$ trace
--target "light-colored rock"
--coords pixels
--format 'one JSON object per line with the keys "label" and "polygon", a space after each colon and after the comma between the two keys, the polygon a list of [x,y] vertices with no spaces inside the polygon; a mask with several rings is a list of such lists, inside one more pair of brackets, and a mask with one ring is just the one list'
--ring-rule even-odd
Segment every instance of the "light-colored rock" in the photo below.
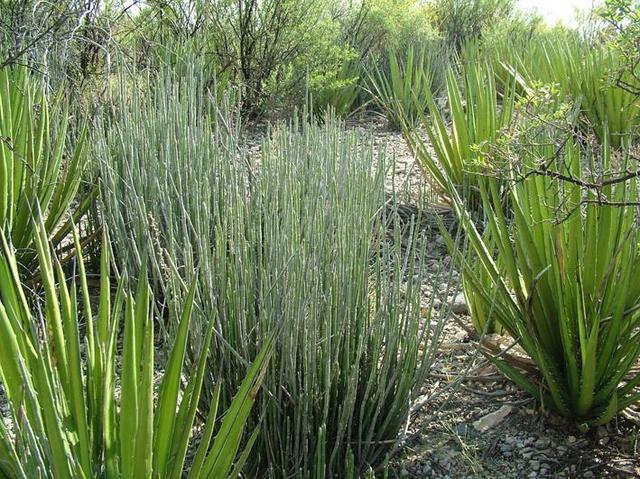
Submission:
{"label": "light-colored rock", "polygon": [[452,304],[452,312],[456,314],[468,314],[469,312],[468,306],[465,298],[463,293],[461,292],[454,297]]}
{"label": "light-colored rock", "polygon": [[503,421],[512,411],[513,407],[509,405],[503,405],[501,408],[484,416],[473,423],[473,426],[477,431],[482,432],[486,431],[494,427]]}
{"label": "light-colored rock", "polygon": [[549,447],[551,441],[547,438],[539,438],[534,442],[534,446],[539,449],[545,449]]}

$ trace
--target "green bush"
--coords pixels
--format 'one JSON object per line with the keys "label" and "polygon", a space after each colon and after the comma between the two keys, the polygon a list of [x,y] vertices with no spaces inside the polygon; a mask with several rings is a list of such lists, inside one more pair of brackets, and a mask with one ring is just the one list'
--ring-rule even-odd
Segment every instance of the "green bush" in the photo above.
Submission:
{"label": "green bush", "polygon": [[455,50],[459,51],[467,41],[477,40],[497,25],[503,25],[514,10],[513,0],[434,0],[427,5],[431,23],[442,39]]}
{"label": "green bush", "polygon": [[380,0],[372,1],[362,0],[351,4],[350,8],[340,17],[344,32],[343,36],[359,53],[361,58],[372,56],[376,58],[382,55],[389,50],[402,51],[411,46],[418,49],[424,44],[435,40],[438,36],[431,24],[428,15],[429,9],[419,0]]}
{"label": "green bush", "polygon": [[383,462],[393,446],[431,362],[438,327],[433,338],[428,318],[421,319],[419,273],[414,263],[422,248],[406,254],[401,250],[401,227],[392,221],[394,202],[385,207],[384,157],[373,155],[371,141],[345,134],[334,118],[326,118],[323,126],[296,123],[270,131],[260,150],[260,168],[247,170],[248,159],[238,137],[236,118],[220,108],[214,131],[208,131],[209,121],[201,116],[197,89],[192,83],[166,84],[157,95],[135,99],[131,105],[122,105],[122,115],[96,139],[102,171],[105,220],[113,232],[114,248],[131,271],[137,271],[146,251],[157,284],[191,284],[197,273],[199,313],[191,327],[193,341],[214,321],[213,372],[210,384],[222,381],[232,391],[245,374],[247,363],[274,330],[279,331],[264,385],[271,393],[260,400],[251,425],[262,419],[264,426],[249,464],[255,476],[354,477]]}
{"label": "green bush", "polygon": [[[79,290],[75,281],[67,282],[59,262],[51,256],[44,226],[41,221],[36,228],[36,243],[45,302],[34,305],[19,280],[15,252],[3,235],[0,259],[0,331],[5,345],[0,353],[0,377],[10,413],[9,421],[0,420],[0,476],[16,478],[104,478],[182,477],[199,402],[213,328],[209,327],[203,340],[204,352],[181,392],[182,372],[195,288],[184,299],[177,324],[177,334],[154,400],[156,383],[154,365],[155,334],[149,287],[142,279],[135,294],[126,293],[120,281],[112,300],[108,248],[105,241],[102,252],[98,311],[95,316],[81,252],[78,256]],[[223,420],[216,437],[212,440],[220,386],[216,391],[193,461],[189,465],[189,477],[226,477],[231,473],[249,413],[266,364],[270,341],[268,339]],[[244,453],[235,465],[235,476],[247,458]],[[76,229],[74,246],[81,248]]]}
{"label": "green bush", "polygon": [[[640,354],[638,327],[640,320],[640,286],[634,279],[640,266],[640,246],[635,205],[638,193],[636,180],[612,182],[614,169],[626,166],[629,159],[620,163],[612,157],[612,150],[605,144],[600,152],[583,152],[571,139],[559,156],[552,144],[522,157],[522,167],[514,169],[508,197],[511,208],[506,209],[494,182],[481,186],[483,204],[488,218],[488,230],[482,237],[476,230],[458,198],[455,204],[476,257],[485,271],[481,276],[470,263],[463,270],[466,296],[478,307],[472,309],[475,322],[496,321],[506,330],[538,366],[543,381],[527,376],[500,355],[492,358],[502,371],[546,405],[573,419],[583,428],[606,423],[617,413],[638,400],[639,396],[635,388],[640,382],[640,375],[633,370]],[[579,182],[597,182],[586,168],[604,177],[600,188],[583,188]],[[561,181],[556,178],[571,178],[576,181]],[[539,164],[548,165],[541,174]]]}
{"label": "green bush", "polygon": [[353,58],[347,58],[335,69],[326,71],[322,73],[316,73],[309,81],[309,91],[314,112],[323,113],[331,109],[337,117],[344,117],[350,113],[361,92],[360,77],[361,65]]}

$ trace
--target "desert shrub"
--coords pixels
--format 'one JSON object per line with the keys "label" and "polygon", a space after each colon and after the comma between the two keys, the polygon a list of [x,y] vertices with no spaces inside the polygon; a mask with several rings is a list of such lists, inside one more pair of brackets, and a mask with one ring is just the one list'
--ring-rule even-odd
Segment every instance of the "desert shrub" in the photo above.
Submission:
{"label": "desert shrub", "polygon": [[105,220],[113,232],[114,248],[131,271],[137,271],[145,252],[150,252],[149,264],[157,283],[189,284],[197,273],[199,315],[190,328],[195,342],[212,321],[215,327],[211,384],[222,380],[232,391],[245,374],[247,358],[252,358],[274,329],[278,330],[273,356],[264,379],[270,396],[260,401],[251,425],[262,419],[262,430],[249,464],[254,475],[277,477],[294,474],[303,477],[355,476],[383,462],[395,442],[430,363],[439,328],[421,315],[419,285],[421,275],[415,264],[420,247],[407,254],[401,250],[401,227],[393,221],[394,201],[385,207],[385,157],[373,155],[371,142],[344,133],[336,120],[328,116],[322,125],[295,123],[272,130],[260,148],[260,168],[247,170],[247,158],[238,136],[236,118],[220,109],[213,131],[208,131],[210,121],[200,115],[199,98],[192,83],[166,84],[162,92],[123,106],[122,116],[96,138],[102,171]]}
{"label": "desert shrub", "polygon": [[517,48],[516,45],[525,45],[546,29],[543,17],[539,14],[534,12],[519,12],[518,9],[511,9],[509,15],[497,19],[482,36],[481,41],[488,50],[492,50],[494,45],[502,45],[505,43],[511,43],[515,45],[511,48]]}
{"label": "desert shrub", "polygon": [[435,0],[428,4],[428,12],[431,23],[444,41],[457,51],[468,41],[480,39],[489,29],[510,16],[514,9],[512,0]]}
{"label": "desert shrub", "polygon": [[313,106],[314,112],[323,113],[330,109],[339,117],[343,117],[350,113],[361,92],[361,78],[360,80],[361,67],[360,62],[351,55],[341,61],[334,69],[322,72],[316,72],[313,77],[309,79],[309,86],[310,102]]}
{"label": "desert shrub", "polygon": [[[0,328],[5,344],[0,355],[0,377],[9,412],[0,422],[0,473],[5,477],[19,478],[140,477],[181,477],[194,426],[207,361],[207,351],[214,329],[209,326],[202,342],[204,351],[182,389],[182,373],[195,289],[191,290],[182,302],[174,344],[170,351],[162,379],[156,384],[154,363],[154,316],[151,312],[151,293],[145,279],[141,280],[135,294],[128,293],[120,281],[112,298],[108,245],[103,245],[100,275],[99,306],[95,314],[81,253],[78,254],[78,276],[68,283],[57,259],[52,257],[46,237],[44,224],[41,220],[36,227],[36,242],[44,299],[32,297],[19,280],[15,250],[1,233],[0,277],[3,287],[0,293]],[[246,422],[270,351],[268,339],[213,438],[217,406],[218,386],[189,470],[190,477],[227,477],[232,471]],[[246,457],[244,453],[235,465],[236,476]],[[78,235],[75,229],[75,247],[80,248]]]}
{"label": "desert shrub", "polygon": [[410,46],[405,56],[401,56],[398,52],[390,50],[387,54],[385,66],[376,66],[374,70],[369,73],[369,90],[376,104],[384,113],[390,127],[397,129],[414,127],[419,119],[428,108],[429,99],[433,96],[439,85],[438,73],[444,69],[447,61],[438,42],[433,42],[430,46],[423,49],[415,50]]}
{"label": "desert shrub", "polygon": [[349,9],[340,16],[344,31],[343,36],[359,53],[361,58],[372,56],[377,57],[389,50],[396,50],[401,51],[411,46],[418,48],[435,39],[437,35],[430,23],[427,15],[428,11],[422,2],[414,0],[362,0],[351,4]]}
{"label": "desert shrub", "polygon": [[219,64],[233,71],[238,82],[243,88],[242,108],[245,114],[253,115],[282,109],[301,104],[307,78],[314,78],[341,65],[345,55],[350,56],[349,44],[340,44],[340,30],[338,22],[331,16],[329,7],[331,2],[324,0],[285,1],[273,0],[262,2],[255,0],[244,0],[240,2],[219,2],[208,9],[209,23],[215,27],[209,32]]}
{"label": "desert shrub", "polygon": [[266,90],[271,97],[277,99],[277,103],[269,101],[267,106],[282,114],[278,117],[287,119],[291,117],[292,112],[304,107],[305,89],[313,96],[316,111],[324,111],[329,105],[342,116],[351,112],[361,91],[361,59],[353,46],[343,38],[338,20],[330,16],[330,11],[325,11],[322,19],[308,37],[305,46],[278,75],[273,75],[266,84]]}
{"label": "desert shrub", "polygon": [[25,67],[4,67],[0,73],[0,228],[11,240],[18,252],[23,269],[29,266],[35,255],[33,251],[34,229],[33,214],[40,210],[44,216],[47,230],[53,233],[53,242],[57,247],[69,230],[66,221],[69,215],[74,215],[76,222],[86,209],[86,203],[73,208],[73,203],[81,181],[85,162],[85,132],[81,132],[72,148],[66,134],[71,117],[61,101],[50,101],[41,82]]}
{"label": "desert shrub", "polygon": [[607,0],[599,10],[599,15],[607,24],[609,28],[604,30],[610,44],[622,58],[614,75],[616,83],[621,87],[627,89],[636,96],[640,96],[640,3],[636,0]]}
{"label": "desert shrub", "polygon": [[455,205],[462,218],[477,262],[481,263],[484,273],[479,275],[472,263],[463,269],[465,293],[477,307],[471,309],[477,323],[498,322],[538,367],[541,380],[528,376],[503,355],[491,356],[504,373],[546,405],[575,420],[583,428],[605,423],[639,398],[636,388],[640,377],[633,369],[640,353],[637,341],[640,297],[640,288],[633,280],[640,265],[640,248],[637,235],[636,203],[638,192],[635,179],[627,180],[616,171],[624,171],[629,161],[627,156],[614,156],[613,150],[606,144],[596,151],[582,148],[571,138],[561,150],[554,143],[546,143],[527,154],[522,152],[512,170],[507,207],[493,182],[481,185],[482,199],[488,222],[487,230],[482,236],[471,223],[458,197]]}
{"label": "desert shrub", "polygon": [[430,24],[425,5],[415,0],[363,0],[350,3],[335,16],[342,27],[341,36],[342,41],[351,46],[359,61],[360,67],[361,87],[354,103],[354,107],[365,108],[377,103],[369,81],[372,72],[381,71],[386,78],[389,74],[389,52],[402,52],[401,57],[410,49],[416,51],[426,51],[430,57],[438,40],[437,33]]}
{"label": "desert shrub", "polygon": [[453,185],[459,194],[463,195],[469,208],[476,210],[481,208],[479,188],[485,177],[501,176],[500,163],[491,152],[491,147],[509,127],[513,121],[516,104],[516,78],[512,77],[498,89],[496,76],[492,68],[485,62],[479,62],[462,64],[461,69],[463,86],[459,85],[454,67],[449,68],[446,81],[446,103],[448,114],[439,107],[433,97],[428,98],[429,118],[422,117],[422,123],[430,141],[430,145],[417,134],[406,128],[405,135],[423,168],[430,173],[433,182],[445,193],[451,195],[450,189]]}
{"label": "desert shrub", "polygon": [[184,65],[184,52],[191,58],[196,57],[199,65],[204,65],[210,80],[215,77],[218,83],[231,83],[242,91],[241,108],[246,117],[268,116],[272,118],[283,115],[288,117],[295,107],[304,104],[306,87],[310,85],[317,97],[335,90],[338,96],[343,88],[348,90],[356,76],[331,75],[358,58],[349,42],[344,40],[339,19],[342,14],[333,7],[339,3],[332,0],[271,0],[267,1],[245,0],[238,2],[219,1],[211,2],[169,0],[160,2],[149,2],[124,23],[131,24],[117,35],[119,41],[135,59],[138,66],[156,71],[168,65]]}
{"label": "desert shrub", "polygon": [[75,99],[81,91],[85,91],[86,81],[108,70],[110,35],[110,22],[115,16],[110,15],[112,4],[103,9],[102,2],[95,0],[63,0],[53,3],[41,2],[33,0],[7,0],[0,3],[0,17],[2,21],[0,27],[0,68],[7,66],[28,66],[43,74],[43,79],[55,90],[64,88],[67,96]]}
{"label": "desert shrub", "polygon": [[604,45],[579,38],[574,32],[556,31],[548,35],[538,37],[531,42],[527,50],[515,55],[515,59],[507,60],[520,75],[530,82],[540,82],[558,85],[562,93],[571,96],[581,109],[581,129],[588,134],[595,134],[600,143],[606,141],[612,146],[617,147],[630,142],[637,133],[637,127],[640,116],[640,105],[632,90],[615,82],[615,75],[621,64],[620,54]]}

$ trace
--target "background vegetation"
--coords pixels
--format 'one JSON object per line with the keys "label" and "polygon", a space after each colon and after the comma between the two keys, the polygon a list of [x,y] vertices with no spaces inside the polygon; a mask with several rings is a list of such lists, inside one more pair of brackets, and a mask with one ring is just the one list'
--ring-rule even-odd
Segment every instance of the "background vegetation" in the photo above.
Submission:
{"label": "background vegetation", "polygon": [[[3,416],[0,426],[0,476],[12,477],[377,477],[387,474],[436,355],[449,309],[435,310],[423,291],[454,288],[452,270],[429,271],[420,207],[407,219],[402,204],[411,199],[385,186],[394,161],[369,135],[346,132],[344,120],[361,113],[385,116],[389,127],[401,131],[437,197],[456,215],[462,237],[441,231],[458,271],[481,351],[520,387],[585,430],[607,422],[638,400],[638,323],[640,319],[637,137],[640,112],[638,1],[608,0],[591,23],[575,29],[545,25],[538,16],[519,14],[512,0],[239,0],[153,0],[138,2],[0,0],[0,334],[7,347],[0,352]],[[487,332],[503,334],[536,368],[525,372],[507,351],[486,348]]]}

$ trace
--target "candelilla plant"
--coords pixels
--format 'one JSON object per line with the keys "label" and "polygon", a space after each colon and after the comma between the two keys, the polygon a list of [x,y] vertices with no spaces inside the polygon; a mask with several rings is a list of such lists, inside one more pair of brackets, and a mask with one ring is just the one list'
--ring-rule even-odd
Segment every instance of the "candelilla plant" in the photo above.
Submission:
{"label": "candelilla plant", "polygon": [[[140,268],[139,258],[147,251],[150,272],[161,285],[165,274],[179,284],[197,281],[201,307],[191,323],[191,336],[197,339],[212,321],[217,325],[211,351],[214,374],[205,379],[207,394],[217,381],[223,381],[227,391],[233,391],[246,370],[246,362],[275,330],[279,331],[263,384],[271,394],[260,397],[250,422],[263,428],[247,467],[253,477],[357,477],[383,466],[409,416],[412,402],[433,360],[442,322],[434,320],[432,329],[420,303],[421,260],[425,246],[413,228],[405,227],[398,219],[396,199],[385,196],[386,157],[381,152],[375,153],[370,139],[344,131],[340,122],[328,113],[322,123],[295,122],[272,129],[261,144],[259,169],[248,168],[232,105],[222,99],[213,109],[218,117],[212,132],[199,106],[205,101],[189,83],[166,82],[157,95],[122,107],[121,116],[95,140],[102,170],[104,213],[119,255],[132,272]],[[175,330],[174,321],[166,321],[167,330]],[[198,353],[188,355],[191,361],[197,360]]]}
{"label": "candelilla plant", "polygon": [[[193,286],[184,301],[173,346],[157,390],[154,365],[154,325],[149,288],[145,280],[140,280],[136,294],[126,293],[121,279],[112,298],[108,248],[102,250],[98,311],[95,315],[81,254],[77,255],[77,279],[67,283],[60,265],[50,253],[43,222],[38,221],[35,228],[35,240],[44,294],[43,303],[29,296],[19,280],[15,250],[4,235],[0,235],[2,251],[0,258],[0,333],[4,345],[0,352],[0,379],[10,414],[0,422],[0,478],[180,478],[188,470],[189,478],[237,476],[247,456],[246,451],[236,460],[245,424],[261,381],[270,349],[270,341],[266,341],[213,438],[220,387],[216,389],[198,444],[190,445],[192,431],[197,424],[196,417],[213,329],[208,327],[202,345],[203,353],[182,388],[185,351],[195,291]],[[192,445],[196,454],[187,469],[187,451]],[[255,433],[249,439],[248,448],[256,437]],[[74,242],[79,249],[77,230]]]}

